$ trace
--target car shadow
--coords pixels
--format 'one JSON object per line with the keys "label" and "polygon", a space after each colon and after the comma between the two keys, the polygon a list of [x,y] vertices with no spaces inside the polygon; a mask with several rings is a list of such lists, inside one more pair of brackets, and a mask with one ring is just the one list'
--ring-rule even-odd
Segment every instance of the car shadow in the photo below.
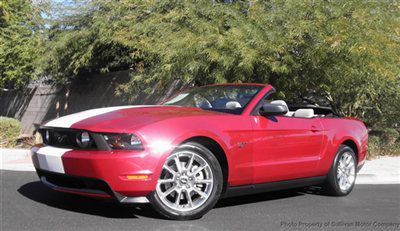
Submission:
{"label": "car shadow", "polygon": [[[80,213],[88,214],[110,218],[118,218],[122,219],[127,218],[138,218],[138,216],[160,219],[165,219],[154,211],[150,205],[141,206],[127,205],[120,204],[113,200],[103,200],[60,192],[55,191],[44,186],[39,180],[35,182],[31,182],[21,186],[18,191],[21,195],[29,199],[45,205],[64,210]],[[278,191],[228,198],[221,199],[216,205],[215,208],[231,207],[246,204],[277,200],[305,195],[306,194],[313,194],[322,195],[320,189],[314,187],[304,188]]]}
{"label": "car shadow", "polygon": [[152,217],[157,219],[162,218],[148,206],[136,207],[138,206],[120,204],[113,200],[104,200],[87,197],[66,193],[55,191],[44,186],[39,180],[35,182],[31,182],[21,186],[17,191],[23,196],[29,199],[48,206],[60,209],[74,212],[100,216],[108,218],[118,218],[122,219],[127,218],[131,219],[139,216]]}
{"label": "car shadow", "polygon": [[284,190],[268,192],[261,193],[250,195],[246,195],[235,197],[224,198],[219,201],[216,205],[215,208],[219,208],[236,206],[246,204],[250,204],[254,203],[270,201],[277,200],[294,197],[301,196],[305,195],[304,189],[292,189],[288,190]]}
{"label": "car shadow", "polygon": [[270,201],[283,199],[301,196],[312,194],[310,195],[315,195],[329,197],[331,196],[326,195],[321,186],[308,186],[308,187],[289,189],[274,191],[267,192],[250,195],[245,195],[236,197],[224,198],[219,201],[214,208],[230,207],[239,205]]}

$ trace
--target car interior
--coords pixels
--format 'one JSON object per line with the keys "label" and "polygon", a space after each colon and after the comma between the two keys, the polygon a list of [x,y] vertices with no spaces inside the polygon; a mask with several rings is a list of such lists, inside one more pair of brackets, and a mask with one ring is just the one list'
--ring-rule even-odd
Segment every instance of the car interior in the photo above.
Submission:
{"label": "car interior", "polygon": [[331,108],[327,107],[323,107],[312,105],[289,106],[288,105],[288,104],[283,100],[273,100],[268,102],[271,104],[277,104],[282,105],[286,107],[288,112],[283,116],[290,117],[305,118],[326,117],[334,117],[336,116],[333,112]]}
{"label": "car interior", "polygon": [[[266,103],[282,105],[287,108],[287,112],[284,116],[288,117],[303,118],[327,117],[334,117],[335,115],[330,108],[320,107],[312,105],[304,105],[289,107],[287,103],[283,100],[265,100]],[[227,98],[221,98],[211,102],[206,100],[197,99],[197,106],[205,110],[213,108],[217,108],[222,111],[223,110],[229,110],[233,111],[240,110],[243,108],[241,103],[235,100]],[[250,99],[246,99],[243,103],[246,105],[249,100]],[[240,113],[235,113],[238,114]]]}
{"label": "car interior", "polygon": [[[166,105],[171,105],[194,106],[205,110],[216,111],[234,114],[241,114],[244,109],[253,97],[260,89],[252,87],[242,87],[240,88],[228,86],[230,87],[218,88],[211,87],[207,88],[199,88],[203,91],[198,91],[191,93],[189,92],[180,94],[174,98],[164,103]],[[328,117],[336,117],[337,115],[333,112],[331,108],[312,105],[288,105],[284,100],[278,99],[269,99],[263,99],[263,103],[282,105],[287,108],[287,112],[284,116],[288,117],[303,118]]]}

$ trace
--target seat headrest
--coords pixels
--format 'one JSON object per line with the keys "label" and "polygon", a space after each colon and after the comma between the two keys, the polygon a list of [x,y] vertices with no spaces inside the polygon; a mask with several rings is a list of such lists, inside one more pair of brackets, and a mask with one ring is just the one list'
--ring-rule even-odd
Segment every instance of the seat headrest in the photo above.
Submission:
{"label": "seat headrest", "polygon": [[275,100],[270,102],[272,103],[270,104],[277,104],[285,106],[287,111],[286,116],[291,116],[292,114],[292,112],[290,112],[287,104],[284,100]]}
{"label": "seat headrest", "polygon": [[227,102],[225,107],[227,108],[225,109],[231,109],[231,110],[239,108],[241,108],[241,104],[239,102],[235,101],[231,101]]}
{"label": "seat headrest", "polygon": [[312,109],[299,109],[294,112],[294,117],[306,118],[310,118],[314,117],[314,110]]}

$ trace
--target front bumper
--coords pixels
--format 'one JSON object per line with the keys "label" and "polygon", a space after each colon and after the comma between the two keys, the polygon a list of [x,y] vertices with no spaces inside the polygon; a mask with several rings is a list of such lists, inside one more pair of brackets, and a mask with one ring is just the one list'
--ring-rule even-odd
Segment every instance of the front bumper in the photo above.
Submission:
{"label": "front bumper", "polygon": [[[148,202],[146,198],[155,189],[161,169],[161,165],[160,158],[144,151],[109,151],[87,150],[73,150],[47,146],[43,147],[33,147],[31,151],[33,163],[42,182],[46,185],[56,190],[61,191],[90,196],[106,198],[112,197],[116,198],[123,203],[144,203]],[[135,175],[146,176],[145,178],[131,178],[127,176],[137,176]]]}

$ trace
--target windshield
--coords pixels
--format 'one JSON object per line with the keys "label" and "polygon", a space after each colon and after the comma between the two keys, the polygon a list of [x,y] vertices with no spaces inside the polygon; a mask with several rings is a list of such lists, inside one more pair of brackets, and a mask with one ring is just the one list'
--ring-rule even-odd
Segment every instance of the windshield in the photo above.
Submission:
{"label": "windshield", "polygon": [[177,105],[187,107],[197,107],[206,110],[216,111],[229,113],[236,114],[241,114],[247,105],[251,100],[263,87],[261,86],[247,86],[241,85],[223,86],[210,86],[195,88],[185,92],[180,93],[167,101],[162,105]]}

